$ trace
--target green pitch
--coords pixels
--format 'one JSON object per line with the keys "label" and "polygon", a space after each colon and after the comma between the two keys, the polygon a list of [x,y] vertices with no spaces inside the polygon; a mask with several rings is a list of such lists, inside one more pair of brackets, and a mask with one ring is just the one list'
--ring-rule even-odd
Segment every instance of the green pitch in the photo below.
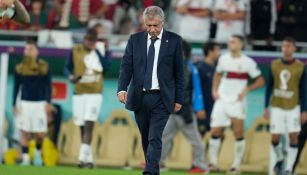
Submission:
{"label": "green pitch", "polygon": [[[29,166],[25,167],[17,166],[10,166],[0,165],[0,175],[141,175],[141,170],[130,170],[116,169],[96,168],[91,170],[85,169],[79,169],[75,167],[65,167],[61,166],[53,167],[37,167]],[[161,175],[187,175],[189,174],[182,171],[170,171],[168,172],[162,172]],[[210,173],[210,175],[223,175],[223,173]],[[241,174],[244,175],[251,175],[251,173],[244,173],[246,174]]]}

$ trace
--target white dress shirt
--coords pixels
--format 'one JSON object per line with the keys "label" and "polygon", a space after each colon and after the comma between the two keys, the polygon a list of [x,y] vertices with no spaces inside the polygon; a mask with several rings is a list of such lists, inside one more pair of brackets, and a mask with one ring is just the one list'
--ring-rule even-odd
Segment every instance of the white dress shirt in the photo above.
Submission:
{"label": "white dress shirt", "polygon": [[[163,31],[163,28],[160,33],[157,37],[158,38],[154,44],[155,50],[154,62],[153,66],[152,79],[152,87],[149,89],[154,90],[152,89],[156,90],[160,89],[157,74],[157,69],[158,59],[161,43]],[[148,53],[149,47],[151,43],[151,37],[148,33],[147,40],[147,55]],[[119,91],[118,94],[123,92],[127,92],[125,91]],[[148,58],[143,58],[146,59]],[[145,90],[144,88],[143,90]]]}
{"label": "white dress shirt", "polygon": [[[150,89],[160,89],[157,75],[157,69],[158,59],[161,43],[163,31],[163,28],[160,33],[157,37],[158,38],[154,44],[155,50],[154,60],[152,76],[152,85]],[[151,43],[151,37],[148,33],[147,42],[147,55],[148,53],[149,47]]]}

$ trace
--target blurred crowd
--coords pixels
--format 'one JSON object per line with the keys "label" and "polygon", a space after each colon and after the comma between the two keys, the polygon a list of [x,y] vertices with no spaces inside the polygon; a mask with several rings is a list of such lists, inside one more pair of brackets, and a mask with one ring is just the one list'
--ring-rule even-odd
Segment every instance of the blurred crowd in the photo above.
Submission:
{"label": "blurred crowd", "polygon": [[307,1],[303,0],[21,0],[24,4],[30,13],[31,19],[31,24],[27,26],[21,26],[9,20],[2,20],[0,24],[0,29],[19,30],[29,29],[37,31],[43,29],[60,29],[81,30],[87,27],[91,27],[99,23],[103,26],[106,34],[130,34],[142,30],[143,26],[141,18],[143,9],[151,5],[158,5],[164,10],[167,16],[167,27],[172,30],[179,33],[185,38],[191,41],[202,43],[212,38],[221,43],[226,43],[228,38],[233,34],[237,34],[245,36],[251,44],[256,40],[264,40],[270,46],[273,40],[281,40],[286,36],[291,36],[298,41],[307,41],[307,35],[305,31],[307,30],[307,23],[305,19],[307,16]]}

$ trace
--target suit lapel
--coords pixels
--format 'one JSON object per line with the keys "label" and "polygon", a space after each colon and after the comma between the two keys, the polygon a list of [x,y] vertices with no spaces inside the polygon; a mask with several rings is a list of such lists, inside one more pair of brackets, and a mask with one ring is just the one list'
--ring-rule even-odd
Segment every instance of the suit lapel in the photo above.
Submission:
{"label": "suit lapel", "polygon": [[159,65],[163,58],[163,57],[167,50],[168,46],[168,37],[167,32],[168,31],[164,30],[162,36],[160,48],[158,59],[158,65]]}

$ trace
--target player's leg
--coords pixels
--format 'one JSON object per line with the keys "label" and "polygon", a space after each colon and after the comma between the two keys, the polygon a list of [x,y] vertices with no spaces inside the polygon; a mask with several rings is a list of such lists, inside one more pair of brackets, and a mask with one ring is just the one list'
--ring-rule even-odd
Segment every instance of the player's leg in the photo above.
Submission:
{"label": "player's leg", "polygon": [[282,173],[282,170],[284,158],[283,148],[281,142],[280,144],[280,140],[281,134],[284,134],[286,130],[285,121],[285,111],[279,108],[272,107],[271,109],[270,120],[270,130],[272,137],[272,144],[274,152],[276,156],[276,162],[274,168],[275,173],[278,174]]}
{"label": "player's leg", "polygon": [[84,95],[74,95],[72,99],[73,117],[74,123],[78,126],[80,127],[80,137],[81,143],[79,151],[79,155],[78,158],[79,162],[78,166],[82,169],[85,162],[86,157],[84,153],[86,152],[86,146],[83,145],[84,129],[85,131],[84,127],[85,123],[84,119],[86,99],[85,99]]}
{"label": "player's leg", "polygon": [[285,171],[290,174],[292,173],[293,166],[295,162],[298,151],[298,133],[299,133],[301,129],[300,114],[300,109],[301,108],[297,107],[292,110],[288,111],[286,118],[287,128],[288,133],[289,131],[289,136],[290,144],[287,148],[287,155]]}
{"label": "player's leg", "polygon": [[194,117],[193,122],[188,124],[183,125],[182,130],[185,137],[191,144],[192,146],[192,169],[188,172],[193,173],[202,173],[206,171],[207,167],[207,166],[204,159],[205,157],[204,153],[205,149],[204,142],[203,144],[202,138],[198,130],[197,124],[196,117]]}
{"label": "player's leg", "polygon": [[34,157],[33,164],[36,166],[41,166],[43,165],[42,154],[42,145],[47,132],[48,127],[47,118],[48,117],[47,114],[46,107],[47,103],[42,101],[43,102],[33,102],[32,107],[34,108],[31,110],[36,111],[32,113],[32,131],[35,137],[34,137],[36,141],[36,148],[34,153]]}
{"label": "player's leg", "polygon": [[21,142],[22,156],[22,160],[21,165],[30,165],[29,147],[28,144],[29,146],[30,133],[26,131],[22,130],[21,133]]}
{"label": "player's leg", "polygon": [[35,166],[41,166],[43,165],[42,154],[42,147],[44,139],[46,135],[46,133],[44,132],[38,132],[40,133],[35,133],[36,147],[34,154],[34,158],[33,163]]}
{"label": "player's leg", "polygon": [[30,107],[31,105],[29,106],[28,102],[24,101],[21,101],[20,106],[19,120],[18,127],[20,129],[21,133],[21,142],[22,160],[21,165],[30,165],[29,146],[29,141],[31,137],[30,131],[32,130],[31,125],[31,112],[32,112]]}
{"label": "player's leg", "polygon": [[246,102],[244,101],[237,101],[232,103],[228,103],[226,110],[227,115],[231,117],[231,121],[234,134],[236,140],[234,150],[234,159],[231,167],[229,172],[232,174],[237,174],[239,171],[240,166],[245,152],[245,148],[244,129],[244,121],[246,114]]}
{"label": "player's leg", "polygon": [[211,127],[210,134],[211,132],[211,137],[209,141],[209,149],[210,163],[209,167],[210,171],[216,171],[218,170],[217,166],[218,160],[218,154],[220,149],[221,143],[221,137],[223,132],[223,128],[227,126],[229,123],[229,119],[226,114],[225,111],[225,103],[220,100],[217,100],[214,105],[211,118]]}
{"label": "player's leg", "polygon": [[239,170],[241,163],[242,160],[244,155],[245,149],[244,129],[244,121],[243,119],[235,118],[231,118],[232,125],[234,134],[236,140],[235,145],[235,151],[233,163],[231,167],[231,172],[236,172]]}
{"label": "player's leg", "polygon": [[100,108],[102,101],[102,96],[99,94],[87,94],[85,95],[86,101],[84,115],[84,134],[83,134],[81,147],[82,149],[82,153],[81,153],[84,157],[84,167],[89,168],[93,168],[93,155],[91,146],[94,124],[97,120],[100,112]]}
{"label": "player's leg", "polygon": [[[161,167],[160,165],[161,170],[164,169],[164,164],[167,157],[172,147],[172,141],[180,129],[180,127],[183,125],[183,121],[182,117],[174,114],[171,114],[164,129],[162,137],[162,149],[160,163]],[[181,124],[181,126],[179,125]]]}

